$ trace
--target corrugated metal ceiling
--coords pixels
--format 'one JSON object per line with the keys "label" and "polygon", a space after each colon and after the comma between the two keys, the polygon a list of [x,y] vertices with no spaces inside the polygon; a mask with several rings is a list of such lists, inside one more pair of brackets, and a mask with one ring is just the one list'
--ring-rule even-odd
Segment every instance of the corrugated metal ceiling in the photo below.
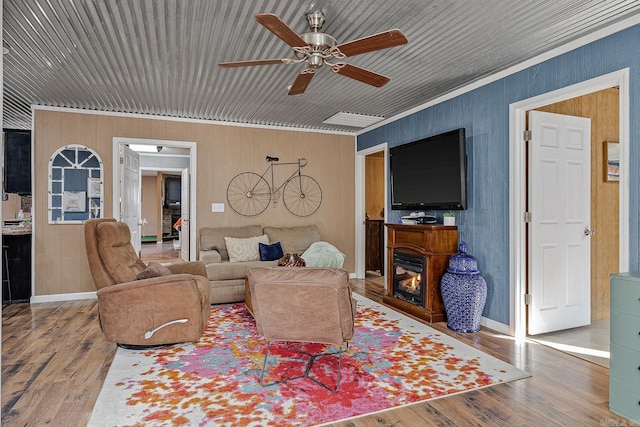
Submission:
{"label": "corrugated metal ceiling", "polygon": [[[4,0],[3,44],[11,50],[4,58],[4,128],[31,128],[31,104],[211,120],[334,131],[356,132],[356,128],[322,124],[323,120],[340,111],[387,117],[398,115],[454,89],[640,13],[640,1],[608,0],[501,0],[474,1],[450,0],[403,0],[385,1],[355,0],[320,0],[313,2],[293,0]],[[287,89],[303,66],[299,64],[224,69],[217,66],[218,62],[255,59],[292,57],[291,48],[251,18],[254,13],[268,12],[276,14],[297,33],[309,32],[304,13],[311,8],[321,8],[327,18],[323,30],[341,43],[399,27],[409,40],[407,45],[347,58],[346,62],[391,77],[391,82],[379,89],[331,72],[326,66],[319,70],[304,95],[287,96]]]}

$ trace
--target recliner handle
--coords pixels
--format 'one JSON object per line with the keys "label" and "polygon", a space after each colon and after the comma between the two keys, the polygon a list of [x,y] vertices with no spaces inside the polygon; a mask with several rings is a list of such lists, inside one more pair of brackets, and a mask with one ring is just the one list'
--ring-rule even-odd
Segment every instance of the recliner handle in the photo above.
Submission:
{"label": "recliner handle", "polygon": [[184,323],[188,322],[189,319],[183,318],[184,319],[179,319],[171,321],[165,323],[160,325],[154,329],[149,331],[145,332],[144,337],[145,341],[151,338],[157,331],[167,326],[178,323]]}

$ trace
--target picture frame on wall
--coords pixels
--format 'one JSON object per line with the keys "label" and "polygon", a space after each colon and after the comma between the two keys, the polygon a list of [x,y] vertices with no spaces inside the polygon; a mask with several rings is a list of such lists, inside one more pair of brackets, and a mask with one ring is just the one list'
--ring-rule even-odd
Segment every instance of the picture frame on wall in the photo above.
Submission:
{"label": "picture frame on wall", "polygon": [[64,212],[86,212],[86,191],[63,191],[63,204]]}
{"label": "picture frame on wall", "polygon": [[88,197],[91,198],[96,198],[101,197],[102,193],[102,183],[100,178],[88,178],[87,191],[88,189]]}
{"label": "picture frame on wall", "polygon": [[618,142],[610,141],[604,141],[604,178],[605,182],[618,182],[620,179],[620,150]]}

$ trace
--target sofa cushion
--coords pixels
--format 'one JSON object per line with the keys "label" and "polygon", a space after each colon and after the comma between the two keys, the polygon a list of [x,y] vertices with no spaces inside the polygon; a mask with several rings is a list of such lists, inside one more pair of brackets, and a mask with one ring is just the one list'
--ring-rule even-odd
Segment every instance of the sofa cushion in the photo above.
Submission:
{"label": "sofa cushion", "polygon": [[201,250],[199,256],[199,260],[205,263],[205,265],[211,263],[218,263],[222,262],[221,256],[219,252],[216,250]]}
{"label": "sofa cushion", "polygon": [[253,261],[260,260],[260,255],[258,243],[269,243],[269,239],[267,235],[261,235],[252,237],[244,238],[224,237],[225,242],[230,262],[234,262]]}
{"label": "sofa cushion", "polygon": [[260,266],[277,266],[277,261],[254,261],[240,262],[232,263],[228,261],[214,264],[209,264],[206,266],[208,279],[211,281],[218,281],[238,279],[242,279],[246,278],[248,268]]}
{"label": "sofa cushion", "polygon": [[144,270],[137,275],[137,279],[141,280],[144,279],[164,276],[172,274],[172,271],[168,268],[156,262],[150,262]]}
{"label": "sofa cushion", "polygon": [[246,238],[248,237],[259,236],[263,234],[261,225],[248,225],[250,226],[232,227],[205,227],[200,229],[200,250],[218,250],[222,261],[227,261],[229,258],[226,248],[224,237]]}
{"label": "sofa cushion", "polygon": [[284,253],[291,253],[302,254],[313,242],[320,241],[320,234],[316,225],[307,225],[309,226],[285,227],[264,227],[264,233],[268,235],[270,242],[280,242]]}
{"label": "sofa cushion", "polygon": [[278,260],[284,256],[284,254],[280,242],[276,242],[272,244],[267,244],[259,243],[260,261],[269,261]]}

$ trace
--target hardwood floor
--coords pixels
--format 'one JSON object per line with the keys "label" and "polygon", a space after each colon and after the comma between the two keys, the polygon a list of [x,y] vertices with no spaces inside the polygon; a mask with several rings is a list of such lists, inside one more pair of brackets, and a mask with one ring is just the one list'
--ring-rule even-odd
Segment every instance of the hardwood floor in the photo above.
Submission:
{"label": "hardwood floor", "polygon": [[152,261],[162,263],[170,263],[181,262],[180,253],[180,249],[175,249],[173,240],[161,242],[143,243],[140,250],[140,257],[146,264]]}
{"label": "hardwood floor", "polygon": [[1,387],[2,403],[1,422],[3,426],[85,426],[88,420],[116,350],[116,344],[106,342],[98,322],[97,300],[85,300],[76,302],[30,304],[26,303],[4,306],[2,310],[2,352]]}
{"label": "hardwood floor", "polygon": [[[486,329],[474,334],[455,333],[447,329],[445,322],[430,325],[468,344],[531,373],[532,377],[363,417],[332,424],[343,427],[394,426],[536,426],[544,425],[589,426],[635,426],[608,411],[608,369],[533,342],[517,344],[510,338]],[[85,426],[88,420],[116,350],[116,344],[106,342],[98,325],[96,300],[63,303],[18,304],[2,307],[2,402],[1,421],[3,426]],[[383,287],[370,280],[353,280],[354,291],[381,303]]]}

